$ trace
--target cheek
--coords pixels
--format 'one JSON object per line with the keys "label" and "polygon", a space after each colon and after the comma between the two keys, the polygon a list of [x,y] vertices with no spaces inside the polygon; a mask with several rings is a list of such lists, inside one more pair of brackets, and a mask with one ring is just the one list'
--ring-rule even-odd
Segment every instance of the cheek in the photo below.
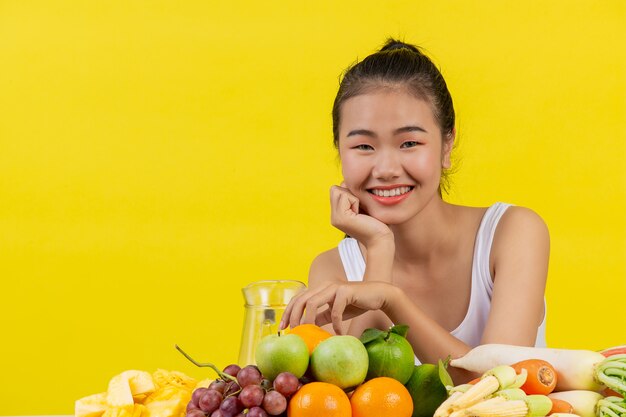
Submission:
{"label": "cheek", "polygon": [[364,170],[365,172],[364,164],[360,164],[352,158],[348,156],[348,157],[342,159],[342,172],[343,178],[347,186],[356,185],[360,182],[364,181]]}
{"label": "cheek", "polygon": [[424,153],[417,156],[410,161],[407,161],[408,168],[413,175],[418,178],[422,178],[424,180],[431,180],[438,181],[441,174],[441,161],[438,156],[432,153]]}

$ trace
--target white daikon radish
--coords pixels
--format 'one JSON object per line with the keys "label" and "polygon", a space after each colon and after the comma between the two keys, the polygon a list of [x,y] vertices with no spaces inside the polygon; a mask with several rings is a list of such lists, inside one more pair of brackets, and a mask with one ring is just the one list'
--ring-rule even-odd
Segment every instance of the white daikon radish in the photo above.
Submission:
{"label": "white daikon radish", "polygon": [[612,389],[623,394],[626,390],[626,383],[622,374],[626,363],[626,355],[617,355],[607,358],[600,353],[587,350],[578,350],[526,347],[501,344],[485,344],[474,348],[461,358],[451,360],[450,366],[460,368],[478,373],[482,373],[499,365],[511,365],[520,361],[530,359],[541,359],[550,363],[557,372],[557,382],[555,391],[581,390],[600,391],[607,386]]}
{"label": "white daikon radish", "polygon": [[573,391],[554,392],[548,395],[549,398],[559,399],[567,402],[572,406],[574,413],[582,417],[596,417],[596,408],[598,401],[604,398],[602,395],[596,392],[584,390],[571,390]]}
{"label": "white daikon radish", "polygon": [[605,397],[597,393],[583,390],[572,390],[574,391],[554,392],[548,395],[550,398],[566,401],[572,406],[573,412],[583,417],[617,417],[626,415],[626,401],[624,398],[615,396]]}

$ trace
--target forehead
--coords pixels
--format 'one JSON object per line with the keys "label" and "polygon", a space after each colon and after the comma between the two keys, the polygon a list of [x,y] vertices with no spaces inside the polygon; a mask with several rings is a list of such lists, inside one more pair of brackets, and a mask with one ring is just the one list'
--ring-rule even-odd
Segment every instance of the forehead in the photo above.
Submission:
{"label": "forehead", "polygon": [[382,132],[391,131],[403,126],[416,125],[424,127],[428,132],[439,131],[430,103],[423,99],[418,98],[402,90],[395,90],[385,89],[354,96],[344,102],[341,109],[340,136],[344,136],[349,131],[353,129],[365,129]]}

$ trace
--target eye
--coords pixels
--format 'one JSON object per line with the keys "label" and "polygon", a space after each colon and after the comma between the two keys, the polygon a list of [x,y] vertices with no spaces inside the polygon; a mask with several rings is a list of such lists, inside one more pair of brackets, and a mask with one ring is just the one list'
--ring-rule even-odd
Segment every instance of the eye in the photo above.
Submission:
{"label": "eye", "polygon": [[373,148],[371,145],[367,144],[360,144],[355,146],[354,145],[353,149],[361,150],[364,151],[373,150]]}
{"label": "eye", "polygon": [[416,141],[406,141],[402,143],[401,148],[411,148],[419,145],[420,143]]}

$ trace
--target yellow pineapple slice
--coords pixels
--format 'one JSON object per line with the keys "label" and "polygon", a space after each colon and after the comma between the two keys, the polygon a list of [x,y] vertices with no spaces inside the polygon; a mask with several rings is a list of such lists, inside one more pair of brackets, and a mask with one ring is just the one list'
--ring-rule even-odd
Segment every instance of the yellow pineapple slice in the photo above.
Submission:
{"label": "yellow pineapple slice", "polygon": [[152,393],[156,389],[154,381],[150,373],[143,371],[129,370],[115,376],[110,380],[107,392],[107,403],[113,407],[129,407],[133,405],[135,400],[132,396],[136,396],[138,400],[142,400],[145,395]]}
{"label": "yellow pineapple slice", "polygon": [[195,379],[190,377],[183,373],[178,371],[170,371],[159,369],[153,373],[152,376],[157,387],[161,387],[171,385],[190,390],[194,389],[197,383]]}
{"label": "yellow pineapple slice", "polygon": [[100,417],[104,413],[108,406],[106,400],[106,391],[101,393],[95,394],[76,400],[75,405],[75,417]]}
{"label": "yellow pineapple slice", "polygon": [[134,402],[129,382],[127,377],[124,373],[114,376],[109,382],[106,398],[107,404],[111,407],[124,407],[132,409]]}
{"label": "yellow pineapple slice", "polygon": [[186,412],[186,407],[191,398],[191,391],[185,388],[168,385],[160,388],[147,398],[144,403],[149,417],[175,417],[184,416]]}
{"label": "yellow pineapple slice", "polygon": [[128,379],[129,385],[133,396],[137,396],[142,395],[149,394],[155,391],[156,387],[152,376],[149,372],[133,370],[129,370],[123,372],[124,377]]}
{"label": "yellow pineapple slice", "polygon": [[128,406],[120,407],[115,406],[113,407],[109,407],[101,417],[134,417],[135,411],[135,406],[133,405],[129,407]]}

